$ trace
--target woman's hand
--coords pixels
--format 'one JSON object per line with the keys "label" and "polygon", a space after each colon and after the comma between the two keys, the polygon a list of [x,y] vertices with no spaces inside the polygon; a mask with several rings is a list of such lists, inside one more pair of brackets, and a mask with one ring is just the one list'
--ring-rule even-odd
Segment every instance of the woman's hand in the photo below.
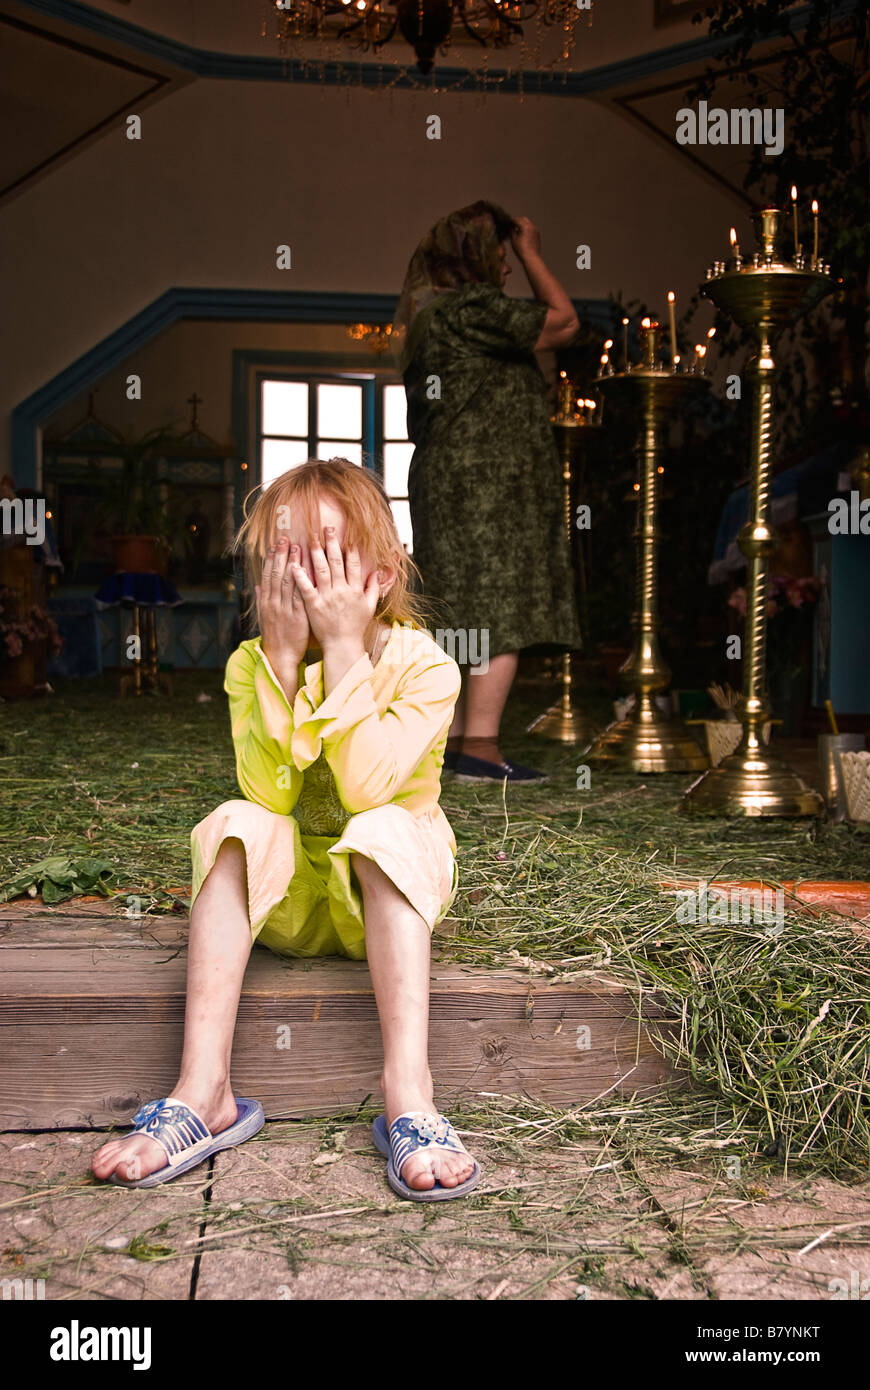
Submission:
{"label": "woman's hand", "polygon": [[527,217],[517,217],[515,221],[515,227],[511,234],[511,242],[515,253],[520,260],[524,262],[528,254],[539,255],[541,248],[541,239],[540,232],[536,225]]}
{"label": "woman's hand", "polygon": [[255,588],[262,649],[280,676],[282,667],[294,673],[310,642],[309,621],[303,598],[295,581],[292,560],[294,555],[299,556],[299,546],[290,546],[288,538],[284,535],[269,549],[264,559],[260,585]]}
{"label": "woman's hand", "polygon": [[374,615],[379,595],[378,573],[373,570],[364,587],[359,552],[353,547],[348,549],[345,557],[335,536],[335,527],[325,527],[326,551],[315,543],[309,547],[316,584],[312,584],[301,564],[294,563],[292,568],[297,587],[301,592],[311,629],[326,657],[327,650],[365,651],[365,633]]}

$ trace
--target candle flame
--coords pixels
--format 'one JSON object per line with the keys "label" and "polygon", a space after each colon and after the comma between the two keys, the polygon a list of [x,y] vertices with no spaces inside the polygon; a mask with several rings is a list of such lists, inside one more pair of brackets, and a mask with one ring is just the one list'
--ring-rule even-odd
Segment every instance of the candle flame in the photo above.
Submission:
{"label": "candle flame", "polygon": [[705,345],[701,344],[696,346],[696,351],[701,359],[705,356],[707,349]]}
{"label": "candle flame", "polygon": [[559,374],[562,379],[566,379],[567,378],[567,374],[565,370],[561,370]]}
{"label": "candle flame", "polygon": [[819,205],[818,201],[814,199],[812,202],[812,211],[814,215],[818,215],[819,209]]}
{"label": "candle flame", "polygon": [[675,293],[672,291],[668,291],[667,298],[669,303],[673,303],[675,300]]}
{"label": "candle flame", "polygon": [[613,345],[613,340],[609,337],[605,342],[604,346],[605,350],[609,350]]}
{"label": "candle flame", "polygon": [[622,325],[626,327],[629,323],[629,319],[627,317],[623,317],[622,320]]}
{"label": "candle flame", "polygon": [[737,241],[737,235],[735,227],[731,226],[729,233],[729,236],[732,247],[736,245]]}
{"label": "candle flame", "polygon": [[797,198],[797,189],[795,185],[792,185],[791,188],[790,195],[793,202],[796,202]]}
{"label": "candle flame", "polygon": [[651,325],[651,321],[649,317],[644,317],[641,321],[641,328],[648,329]]}
{"label": "candle flame", "polygon": [[601,355],[600,361],[602,365],[606,365],[609,360],[608,354],[605,353]]}
{"label": "candle flame", "polygon": [[589,399],[585,399],[583,403],[587,409],[592,410],[596,408],[597,403],[593,400]]}
{"label": "candle flame", "polygon": [[678,365],[681,360],[681,356],[678,354],[674,354],[673,361],[674,365]]}
{"label": "candle flame", "polygon": [[716,333],[716,327],[711,327],[707,332],[708,339],[712,339]]}

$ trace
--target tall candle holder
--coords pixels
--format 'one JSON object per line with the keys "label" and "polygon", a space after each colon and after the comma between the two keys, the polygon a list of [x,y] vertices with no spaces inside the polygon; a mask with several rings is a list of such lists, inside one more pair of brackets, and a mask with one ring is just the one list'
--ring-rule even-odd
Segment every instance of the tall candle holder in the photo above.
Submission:
{"label": "tall candle holder", "polygon": [[593,741],[584,757],[592,765],[620,767],[642,773],[697,771],[709,766],[708,758],[680,720],[662,715],[653,698],[670,685],[671,672],[660,651],[658,635],[657,520],[657,484],[662,426],[675,408],[708,383],[703,374],[703,355],[692,368],[682,368],[678,358],[665,368],[659,361],[659,324],[645,319],[641,326],[642,362],[616,374],[605,362],[602,376],[596,380],[607,400],[638,410],[642,421],[637,446],[639,473],[637,522],[634,534],[637,547],[637,601],[633,621],[635,639],[632,652],[619,671],[626,687],[635,693],[635,704],[627,718],[613,723]]}
{"label": "tall candle holder", "polygon": [[776,543],[770,512],[770,478],[775,374],[773,341],[800,310],[812,307],[835,288],[829,266],[815,254],[810,267],[799,245],[790,263],[778,257],[782,212],[778,208],[764,208],[755,219],[760,250],[754,254],[751,264],[736,258],[729,267],[719,261],[709,268],[702,292],[754,336],[759,350],[746,369],[753,386],[750,518],[737,539],[748,565],[746,617],[743,653],[743,693],[737,711],[744,733],[736,751],[692,784],[683,797],[680,809],[687,813],[779,817],[819,816],[823,810],[822,798],[764,745],[761,730],[771,715],[766,692],[766,663],[768,566]]}
{"label": "tall candle holder", "polygon": [[[571,494],[572,466],[582,430],[597,427],[601,422],[601,402],[585,397],[578,402],[576,387],[566,373],[562,373],[559,385],[558,412],[550,418],[556,435],[562,469],[564,517],[570,545],[572,534]],[[572,652],[562,653],[560,676],[561,690],[559,699],[529,725],[526,731],[570,745],[584,744],[594,737],[599,729],[582,708],[575,695],[572,671]]]}

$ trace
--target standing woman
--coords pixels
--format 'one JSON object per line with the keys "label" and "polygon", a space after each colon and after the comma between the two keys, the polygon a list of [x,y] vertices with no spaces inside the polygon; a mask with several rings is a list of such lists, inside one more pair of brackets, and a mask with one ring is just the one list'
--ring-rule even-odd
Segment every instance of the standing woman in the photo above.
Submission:
{"label": "standing woman", "polygon": [[[395,328],[401,347],[400,361],[408,400],[408,435],[415,446],[408,483],[416,562],[426,594],[450,627],[464,632],[470,655],[447,744],[444,763],[465,781],[542,781],[544,775],[503,758],[498,742],[501,718],[523,647],[552,643],[571,649],[581,646],[569,542],[565,532],[561,468],[550,422],[545,383],[534,352],[568,344],[579,323],[567,293],[541,259],[539,231],[528,218],[513,219],[497,205],[481,200],[440,220],[423,239],[411,259],[396,313]],[[510,268],[505,251],[508,240],[526,272],[536,303],[509,297],[502,290]]]}

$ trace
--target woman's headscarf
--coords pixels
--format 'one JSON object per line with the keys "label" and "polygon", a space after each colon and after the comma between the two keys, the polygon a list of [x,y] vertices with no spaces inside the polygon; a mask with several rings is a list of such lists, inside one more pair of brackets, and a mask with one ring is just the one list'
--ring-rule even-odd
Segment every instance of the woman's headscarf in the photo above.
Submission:
{"label": "woman's headscarf", "polygon": [[477,201],[440,219],[420,242],[410,261],[394,318],[392,340],[403,370],[411,359],[416,343],[411,330],[417,315],[433,301],[470,283],[489,283],[502,288],[499,245],[511,234],[515,220],[500,206],[484,200]]}

